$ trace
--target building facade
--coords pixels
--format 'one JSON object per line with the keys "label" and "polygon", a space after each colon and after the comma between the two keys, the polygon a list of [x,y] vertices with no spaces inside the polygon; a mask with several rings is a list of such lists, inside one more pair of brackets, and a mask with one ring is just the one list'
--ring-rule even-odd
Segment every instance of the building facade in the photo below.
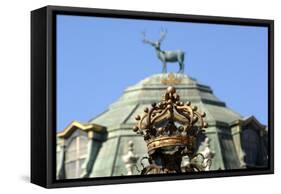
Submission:
{"label": "building facade", "polygon": [[[208,170],[214,170],[237,169],[266,167],[268,162],[267,143],[267,127],[259,122],[253,115],[245,118],[239,114],[227,107],[225,103],[217,98],[210,87],[199,83],[194,79],[184,74],[158,74],[147,77],[136,84],[125,89],[122,96],[115,102],[109,106],[107,110],[85,123],[81,123],[74,121],[61,132],[57,134],[57,179],[92,177],[120,176],[128,174],[128,170],[122,157],[132,150],[132,142],[134,146],[133,153],[140,158],[147,155],[147,148],[142,136],[135,134],[132,129],[136,122],[134,118],[136,115],[141,114],[144,108],[155,102],[159,102],[167,87],[172,84],[175,87],[183,102],[189,101],[201,111],[206,112],[206,120],[209,125],[204,134],[198,140],[198,151],[203,151],[207,144],[209,150],[213,153],[212,164]],[[138,174],[138,169],[142,168],[139,160],[133,174]]]}

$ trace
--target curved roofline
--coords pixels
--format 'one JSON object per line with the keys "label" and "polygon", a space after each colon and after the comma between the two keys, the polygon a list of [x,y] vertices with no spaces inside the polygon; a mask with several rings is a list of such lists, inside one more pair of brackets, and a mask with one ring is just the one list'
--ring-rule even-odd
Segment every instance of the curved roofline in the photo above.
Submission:
{"label": "curved roofline", "polygon": [[245,117],[242,119],[237,120],[231,123],[232,127],[233,125],[237,125],[239,124],[243,126],[244,126],[250,123],[254,123],[258,128],[262,129],[266,129],[266,125],[264,125],[257,120],[255,116],[251,115],[252,116]]}
{"label": "curved roofline", "polygon": [[88,132],[88,131],[101,132],[105,129],[105,127],[94,123],[90,123],[84,124],[74,120],[61,132],[59,132],[57,133],[57,137],[62,138],[66,138],[70,136],[77,128],[83,131]]}

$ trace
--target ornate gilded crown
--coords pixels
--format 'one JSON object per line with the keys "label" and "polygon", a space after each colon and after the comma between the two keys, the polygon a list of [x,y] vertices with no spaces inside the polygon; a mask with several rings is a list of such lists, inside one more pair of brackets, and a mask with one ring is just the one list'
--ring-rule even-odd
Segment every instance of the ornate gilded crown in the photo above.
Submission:
{"label": "ornate gilded crown", "polygon": [[162,100],[158,103],[153,103],[150,108],[145,108],[142,116],[138,115],[134,118],[138,121],[136,125],[133,130],[137,133],[143,135],[147,145],[149,155],[153,154],[157,149],[168,149],[175,146],[184,147],[186,155],[190,155],[194,153],[197,144],[196,139],[199,133],[203,131],[203,128],[207,128],[208,126],[207,122],[203,121],[206,114],[203,111],[202,113],[198,112],[196,106],[192,106],[190,102],[184,103],[180,101],[180,96],[176,93],[176,89],[170,85],[163,96]]}

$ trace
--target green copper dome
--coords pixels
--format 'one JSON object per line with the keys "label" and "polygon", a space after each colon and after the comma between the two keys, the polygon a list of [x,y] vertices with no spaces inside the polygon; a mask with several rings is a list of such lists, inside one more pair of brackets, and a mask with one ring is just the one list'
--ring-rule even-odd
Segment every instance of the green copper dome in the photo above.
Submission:
{"label": "green copper dome", "polygon": [[[263,125],[253,116],[244,118],[234,111],[227,107],[225,103],[217,98],[210,87],[199,83],[195,79],[183,74],[171,74],[158,74],[147,77],[132,86],[127,87],[117,101],[110,105],[106,111],[91,119],[88,123],[81,123],[74,121],[62,132],[58,133],[57,138],[57,175],[58,179],[71,178],[96,177],[119,176],[131,174],[139,174],[138,170],[130,167],[130,162],[137,161],[138,169],[142,169],[140,162],[142,157],[147,155],[147,147],[143,137],[133,132],[133,127],[136,123],[135,116],[142,113],[145,107],[149,107],[152,103],[160,101],[168,86],[173,85],[180,96],[180,101],[185,102],[190,101],[192,104],[197,106],[199,111],[206,113],[206,120],[209,126],[205,131],[205,134],[198,138],[198,152],[208,154],[212,157],[212,164],[209,170],[216,170],[266,167],[268,162],[267,155],[267,128]],[[144,164],[148,161],[144,160]]]}
{"label": "green copper dome", "polygon": [[[109,106],[108,110],[94,118],[90,120],[90,123],[98,124],[106,127],[108,134],[107,139],[103,144],[96,158],[91,176],[119,176],[126,173],[126,169],[122,160],[122,156],[127,152],[127,144],[130,140],[134,142],[135,146],[135,153],[141,157],[147,154],[147,150],[146,145],[142,137],[133,133],[132,128],[135,123],[134,117],[138,114],[142,113],[143,109],[154,102],[159,102],[166,89],[170,85],[174,85],[183,102],[189,101],[193,104],[197,106],[200,111],[206,112],[206,118],[209,125],[206,134],[210,140],[210,147],[215,153],[215,157],[211,169],[239,168],[240,164],[238,155],[236,152],[229,125],[233,122],[242,118],[239,114],[226,107],[225,103],[219,100],[213,93],[210,87],[205,85],[200,84],[194,79],[186,75],[180,74],[156,74],[142,80],[136,84],[125,89],[122,96],[115,102]],[[222,136],[218,135],[223,132]]]}

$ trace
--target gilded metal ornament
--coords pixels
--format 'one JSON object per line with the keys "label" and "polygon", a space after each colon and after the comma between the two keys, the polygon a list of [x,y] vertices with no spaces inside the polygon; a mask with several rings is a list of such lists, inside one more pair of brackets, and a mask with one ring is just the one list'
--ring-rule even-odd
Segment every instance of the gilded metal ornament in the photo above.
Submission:
{"label": "gilded metal ornament", "polygon": [[[142,169],[141,174],[177,173],[204,170],[204,166],[201,160],[204,161],[204,157],[201,153],[196,153],[197,145],[197,136],[204,131],[203,128],[207,128],[208,124],[204,121],[205,113],[198,111],[196,106],[192,106],[190,102],[184,103],[180,101],[180,97],[176,92],[175,87],[169,86],[163,96],[163,99],[158,103],[153,103],[150,108],[145,108],[143,115],[138,115],[134,118],[138,121],[133,130],[137,133],[143,135],[145,142],[146,140],[148,151],[148,157],[149,165]],[[184,157],[189,159],[188,165],[182,163]]]}
{"label": "gilded metal ornament", "polygon": [[162,84],[167,85],[177,85],[181,83],[182,82],[182,78],[176,76],[172,73],[169,73],[165,79],[164,77],[161,81]]}

